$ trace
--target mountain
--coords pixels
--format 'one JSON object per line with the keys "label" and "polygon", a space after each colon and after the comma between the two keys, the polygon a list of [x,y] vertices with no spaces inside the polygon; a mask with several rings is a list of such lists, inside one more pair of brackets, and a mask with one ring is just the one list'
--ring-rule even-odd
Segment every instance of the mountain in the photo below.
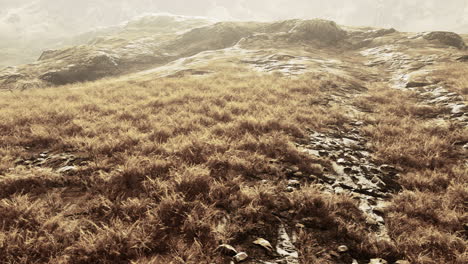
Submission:
{"label": "mountain", "polygon": [[0,30],[2,37],[0,45],[0,66],[14,66],[35,61],[44,49],[61,48],[71,44],[69,38],[79,34],[87,32],[97,28],[115,26],[147,13],[169,12],[186,15],[198,15],[212,17],[222,20],[228,20],[247,21],[253,17],[263,21],[271,21],[283,18],[299,18],[303,19],[318,18],[333,20],[341,24],[361,26],[388,27],[395,28],[400,31],[453,31],[459,33],[466,33],[468,12],[465,0],[452,0],[443,2],[432,0],[420,0],[410,1],[394,0],[382,1],[358,0],[350,2],[341,0],[315,1],[296,0],[286,6],[283,0],[272,0],[270,5],[266,6],[258,0],[236,2],[203,0],[193,4],[187,4],[182,1],[142,0],[138,1],[119,0],[75,1],[51,0],[17,1],[3,0],[0,4]]}
{"label": "mountain", "polygon": [[[345,31],[333,22],[324,20],[289,20],[277,22],[223,22],[217,23],[203,18],[162,15],[150,15],[131,21],[121,26],[106,28],[82,34],[70,40],[70,43],[83,44],[62,49],[44,51],[37,61],[28,65],[6,68],[0,72],[0,84],[6,89],[48,86],[95,80],[100,78],[145,70],[190,57],[206,51],[224,50],[224,54],[239,55],[239,50],[257,50],[262,53],[267,47],[272,55],[283,47],[291,48],[304,46],[321,47],[331,47],[342,52],[348,50],[357,50],[365,47],[372,48],[389,43],[379,43],[387,35],[397,33],[394,29],[382,29],[350,28]],[[400,33],[391,41],[407,42],[407,46],[419,45],[432,46],[442,44],[464,50],[466,46],[462,38],[454,33],[444,32],[413,35]]]}
{"label": "mountain", "polygon": [[4,68],[0,73],[0,263],[331,263],[399,264],[416,263],[467,263],[466,217],[468,138],[468,73],[467,36],[445,31],[403,32],[390,28],[345,26],[325,19],[293,19],[270,22],[214,21],[205,18],[168,15],[143,15],[125,23],[82,33],[69,38],[68,47],[45,50],[34,63]]}
{"label": "mountain", "polygon": [[158,11],[152,1],[140,1],[136,2],[124,0],[112,1],[101,0],[95,1],[86,0],[84,1],[36,0],[1,4],[4,10],[0,15],[0,31],[2,35],[2,41],[0,45],[0,66],[8,66],[32,62],[41,54],[42,50],[49,48],[63,47],[70,43],[69,38],[93,29],[118,25],[145,13]]}

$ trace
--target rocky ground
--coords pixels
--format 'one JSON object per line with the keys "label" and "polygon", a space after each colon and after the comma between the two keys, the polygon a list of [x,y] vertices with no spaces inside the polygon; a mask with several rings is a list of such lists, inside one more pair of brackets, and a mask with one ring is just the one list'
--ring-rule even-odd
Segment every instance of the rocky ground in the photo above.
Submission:
{"label": "rocky ground", "polygon": [[[392,243],[385,224],[384,211],[392,194],[399,192],[401,188],[398,183],[399,173],[403,172],[401,168],[379,163],[372,158],[372,153],[366,138],[359,129],[365,124],[360,119],[347,124],[348,130],[336,130],[330,129],[329,133],[310,132],[310,141],[298,143],[297,147],[306,153],[314,156],[323,158],[331,162],[331,170],[325,169],[324,175],[305,175],[294,167],[289,170],[289,181],[285,191],[293,192],[300,188],[302,183],[307,182],[312,178],[326,192],[349,195],[357,200],[369,226],[369,231],[375,234],[377,240],[385,240]],[[418,42],[429,37],[423,34],[403,36],[406,41],[396,40],[403,44],[394,44],[362,49],[357,52],[357,56],[364,56],[364,65],[381,74],[372,75],[371,81],[386,81],[392,88],[415,92],[422,105],[430,105],[447,109],[443,114],[432,117],[434,121],[453,122],[461,126],[467,126],[468,109],[463,97],[459,94],[449,91],[440,84],[431,80],[431,72],[437,65],[450,60],[463,61],[462,53],[457,50],[466,48],[464,42],[456,36],[449,35],[455,39],[447,43],[457,49],[434,48],[432,55],[427,55],[427,50],[420,47],[413,47],[412,41]],[[347,63],[336,60],[318,60],[308,57],[275,54],[268,56],[258,56],[251,60],[243,60],[243,62],[252,65],[256,70],[268,72],[279,72],[287,76],[294,76],[309,71],[339,71],[347,67],[339,67]],[[335,97],[340,105],[352,105],[349,100],[363,91],[352,91],[352,96],[342,94]],[[346,260],[347,245],[342,245],[337,250],[340,261],[347,263],[358,263],[356,259]],[[299,263],[289,254],[284,254],[282,259],[276,259],[273,263]],[[383,259],[372,259],[368,264],[389,263]],[[366,114],[354,108],[349,110],[356,116]],[[468,149],[468,142],[460,142],[461,147]],[[285,252],[282,248],[277,248],[277,253]],[[394,263],[409,263],[403,259]],[[286,231],[281,227],[278,234]],[[310,67],[311,62],[319,64]],[[292,246],[290,252],[295,252]],[[271,247],[268,242],[267,248]]]}

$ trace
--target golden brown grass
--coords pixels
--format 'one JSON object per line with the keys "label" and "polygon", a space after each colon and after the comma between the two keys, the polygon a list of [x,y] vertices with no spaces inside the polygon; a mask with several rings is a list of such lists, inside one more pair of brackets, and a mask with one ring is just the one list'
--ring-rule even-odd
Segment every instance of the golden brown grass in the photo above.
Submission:
{"label": "golden brown grass", "polygon": [[[288,79],[277,76],[249,74],[233,71],[204,78],[162,79],[151,81],[105,81],[39,90],[0,94],[0,261],[6,263],[223,263],[227,260],[214,251],[219,244],[228,243],[255,256],[263,256],[264,252],[251,244],[259,236],[276,243],[276,231],[282,221],[289,226],[302,225],[297,234],[297,245],[302,263],[337,263],[332,251],[340,244],[347,244],[354,257],[360,259],[382,257],[392,261],[406,257],[414,263],[464,263],[466,240],[463,225],[467,219],[463,204],[466,199],[466,168],[460,163],[459,150],[452,146],[454,142],[464,138],[466,130],[452,126],[433,126],[423,115],[443,110],[417,106],[411,95],[379,86],[357,100],[356,105],[374,112],[366,116],[369,125],[364,129],[374,144],[377,158],[409,170],[400,179],[406,191],[394,198],[387,217],[394,244],[375,240],[355,200],[347,196],[325,194],[311,180],[297,192],[285,193],[286,181],[285,168],[295,165],[306,175],[321,173],[317,168],[328,165],[327,161],[309,156],[299,151],[292,142],[306,138],[306,129],[324,130],[330,127],[341,128],[347,119],[345,108],[324,106],[316,102],[338,87],[352,87],[352,82],[331,76],[305,76],[298,79]],[[80,153],[89,159],[89,164],[70,174],[62,175],[48,168],[30,168],[14,165],[17,158],[37,154],[43,151]]]}
{"label": "golden brown grass", "polygon": [[[0,102],[0,150],[1,154],[0,177],[0,257],[6,263],[174,263],[223,263],[224,258],[213,251],[220,243],[229,243],[244,250],[257,250],[256,254],[265,254],[259,249],[250,249],[252,242],[258,235],[275,242],[277,228],[282,220],[293,226],[307,217],[316,219],[299,235],[301,243],[299,247],[304,263],[333,263],[329,255],[318,253],[342,243],[348,244],[358,257],[395,254],[387,245],[369,247],[373,242],[365,232],[366,226],[354,201],[349,198],[324,194],[311,184],[298,193],[285,193],[286,182],[285,167],[296,165],[305,173],[317,173],[318,164],[326,165],[325,161],[307,156],[296,149],[291,141],[305,136],[305,128],[324,129],[328,126],[341,126],[346,118],[338,107],[329,109],[310,103],[332,84],[336,87],[346,82],[331,76],[324,82],[308,76],[294,81],[272,76],[221,74],[208,78],[165,79],[146,82],[124,82],[108,81],[2,95]],[[16,158],[37,154],[43,151],[84,153],[91,162],[72,174],[61,175],[50,169],[30,168],[15,165]]]}
{"label": "golden brown grass", "polygon": [[[399,180],[405,190],[393,198],[393,203],[386,213],[389,229],[399,251],[404,253],[413,263],[464,263],[468,262],[466,234],[466,224],[468,220],[466,205],[468,197],[468,169],[465,163],[466,154],[460,146],[456,146],[456,142],[466,142],[468,138],[468,129],[449,122],[440,124],[435,122],[426,115],[420,115],[420,111],[414,107],[417,103],[416,95],[386,88],[385,85],[376,85],[369,93],[357,100],[356,105],[365,105],[373,110],[373,114],[367,116],[369,125],[364,129],[370,138],[376,152],[376,157],[382,161],[401,167],[404,171]],[[445,110],[434,107],[423,106],[431,109],[425,110],[430,115]]]}
{"label": "golden brown grass", "polygon": [[466,66],[466,62],[459,62],[457,63],[447,63],[441,66],[433,73],[433,77],[438,81],[442,82],[446,88],[464,97],[465,104],[468,100],[468,67]]}

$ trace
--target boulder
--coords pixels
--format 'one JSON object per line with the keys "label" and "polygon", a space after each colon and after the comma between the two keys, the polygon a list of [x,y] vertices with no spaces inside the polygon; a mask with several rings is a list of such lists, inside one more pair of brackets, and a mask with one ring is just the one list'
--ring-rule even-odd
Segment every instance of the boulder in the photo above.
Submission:
{"label": "boulder", "polygon": [[348,34],[347,41],[350,45],[351,50],[352,49],[359,49],[364,47],[371,46],[374,42],[375,39],[381,37],[397,32],[394,28],[390,28],[388,29],[370,29],[356,30],[352,30],[347,33]]}
{"label": "boulder", "polygon": [[47,50],[43,51],[41,55],[38,59],[38,61],[41,61],[53,58],[59,54],[61,52],[58,50]]}
{"label": "boulder", "polygon": [[338,252],[340,253],[344,253],[349,251],[349,249],[346,245],[342,245],[338,247]]}
{"label": "boulder", "polygon": [[206,50],[215,50],[227,48],[233,46],[243,38],[253,34],[258,28],[255,23],[247,23],[221,22],[213,25],[194,29],[184,34],[179,38],[168,44],[164,49],[171,53],[180,53],[179,56],[190,56]]}
{"label": "boulder", "polygon": [[394,263],[396,264],[411,264],[409,261],[405,260],[399,260]]}
{"label": "boulder", "polygon": [[254,244],[259,246],[263,248],[269,252],[273,252],[273,248],[270,242],[265,239],[261,238],[256,239],[253,243],[254,243]]}
{"label": "boulder", "polygon": [[374,258],[376,259],[371,259],[369,263],[370,264],[387,264],[389,263],[385,260],[381,258]]}
{"label": "boulder", "polygon": [[459,49],[465,49],[466,45],[462,37],[456,33],[443,31],[433,31],[435,32],[430,32],[423,35],[423,38],[430,41],[458,48]]}
{"label": "boulder", "polygon": [[346,31],[340,28],[335,22],[326,20],[319,19],[310,20],[298,21],[295,26],[290,32],[292,40],[297,41],[318,41],[325,44],[336,44],[340,41],[344,40],[347,35]]}
{"label": "boulder", "polygon": [[465,56],[462,56],[456,59],[457,61],[462,62],[468,62],[468,55],[463,55]]}
{"label": "boulder", "polygon": [[406,88],[411,88],[422,87],[430,85],[430,83],[422,82],[411,81],[406,84]]}
{"label": "boulder", "polygon": [[114,75],[119,72],[118,65],[114,57],[107,54],[84,54],[88,57],[80,61],[62,67],[52,68],[39,76],[39,79],[55,85],[62,85],[77,82],[91,81],[108,76]]}
{"label": "boulder", "polygon": [[232,258],[236,261],[234,262],[238,263],[243,262],[248,259],[248,255],[244,252],[241,252],[239,253]]}
{"label": "boulder", "polygon": [[215,250],[225,255],[234,257],[235,256],[238,254],[237,250],[232,246],[228,244],[223,244],[219,246],[217,246],[219,247]]}

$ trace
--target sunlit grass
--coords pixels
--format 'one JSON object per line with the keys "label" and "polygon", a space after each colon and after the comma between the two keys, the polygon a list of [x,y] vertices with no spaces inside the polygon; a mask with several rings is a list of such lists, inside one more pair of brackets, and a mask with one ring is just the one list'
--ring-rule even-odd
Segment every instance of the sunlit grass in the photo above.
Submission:
{"label": "sunlit grass", "polygon": [[[312,224],[297,232],[297,245],[302,263],[336,263],[329,253],[341,244],[346,244],[358,258],[382,257],[391,260],[406,258],[415,263],[464,263],[466,244],[462,231],[466,222],[466,167],[460,162],[461,150],[453,144],[466,139],[466,129],[450,124],[435,126],[429,118],[446,109],[418,105],[413,95],[376,84],[353,102],[356,107],[368,110],[363,131],[369,138],[376,159],[404,168],[400,180],[405,190],[393,198],[386,217],[393,244],[376,240],[368,231],[368,226],[355,200],[347,196],[323,193],[311,180],[297,192],[285,192],[286,182],[285,169],[295,165],[306,174],[320,174],[328,161],[304,154],[292,142],[307,139],[307,129],[322,131],[330,128],[341,129],[351,117],[345,106],[327,106],[317,103],[317,98],[326,98],[327,93],[356,86],[355,82],[333,76],[306,75],[297,79],[289,79],[274,75],[259,75],[230,71],[202,78],[190,77],[144,81],[120,81],[110,80],[45,89],[0,94],[0,256],[5,263],[222,263],[224,259],[213,251],[220,243],[229,243],[243,250],[254,250],[256,254],[265,254],[259,249],[252,248],[253,238],[262,237],[274,242],[282,214],[288,214],[288,224],[293,226],[307,218]],[[61,175],[50,169],[31,169],[15,165],[15,159],[37,154],[43,151],[80,153],[88,158],[88,164],[70,175]]]}
{"label": "sunlit grass", "polygon": [[455,142],[464,142],[468,140],[468,129],[452,123],[438,124],[426,117],[443,110],[434,107],[426,106],[425,114],[421,116],[415,106],[418,101],[412,93],[406,93],[396,90],[387,89],[383,86],[375,86],[369,93],[357,100],[356,105],[367,105],[374,113],[366,117],[370,124],[363,129],[372,140],[371,142],[376,152],[376,157],[382,161],[402,168],[404,172],[401,176],[399,181],[405,190],[393,198],[393,204],[387,210],[386,214],[389,230],[398,250],[408,256],[412,263],[465,263],[467,259],[466,251],[467,243],[464,234],[468,217],[465,204],[468,197],[468,169],[465,164],[463,150],[460,146],[456,146]]}

